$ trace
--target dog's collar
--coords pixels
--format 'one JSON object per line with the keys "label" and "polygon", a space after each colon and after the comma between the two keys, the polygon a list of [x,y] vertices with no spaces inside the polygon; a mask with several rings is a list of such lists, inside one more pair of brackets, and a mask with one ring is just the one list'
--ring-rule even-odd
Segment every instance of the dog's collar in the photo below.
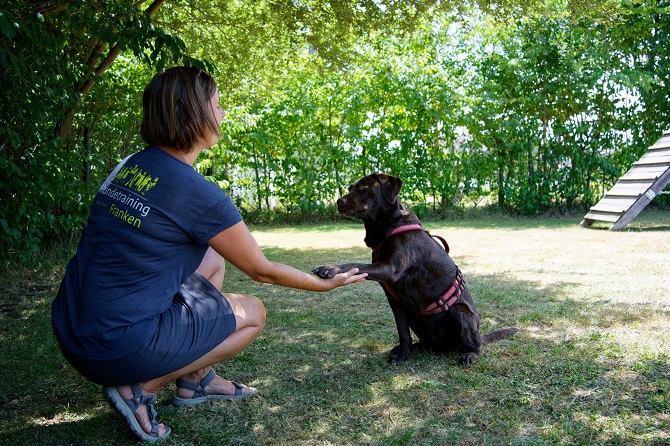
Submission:
{"label": "dog's collar", "polygon": [[419,224],[413,224],[409,225],[404,225],[396,228],[391,231],[387,236],[387,238],[398,233],[414,230],[426,230]]}
{"label": "dog's collar", "polygon": [[[399,233],[415,230],[421,230],[429,232],[419,224],[412,224],[400,226],[390,231],[387,235],[385,239],[380,242],[377,246],[373,248],[373,254],[376,256],[387,238]],[[448,244],[444,238],[438,235],[428,234],[432,237],[438,240],[442,243],[447,254],[451,251]]]}
{"label": "dog's collar", "polygon": [[407,225],[400,226],[390,231],[382,241],[378,245],[373,248],[373,253],[376,255],[386,240],[387,239],[392,236],[399,233],[415,230],[426,230],[419,224],[413,224]]}

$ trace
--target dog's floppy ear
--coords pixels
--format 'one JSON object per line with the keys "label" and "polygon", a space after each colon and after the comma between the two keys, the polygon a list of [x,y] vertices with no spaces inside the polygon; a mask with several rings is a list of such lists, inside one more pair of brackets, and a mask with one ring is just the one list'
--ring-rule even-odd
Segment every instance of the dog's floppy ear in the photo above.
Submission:
{"label": "dog's floppy ear", "polygon": [[384,198],[389,204],[393,204],[396,202],[398,194],[402,186],[402,181],[400,178],[385,174],[381,173],[375,175],[379,181],[381,186],[382,194]]}

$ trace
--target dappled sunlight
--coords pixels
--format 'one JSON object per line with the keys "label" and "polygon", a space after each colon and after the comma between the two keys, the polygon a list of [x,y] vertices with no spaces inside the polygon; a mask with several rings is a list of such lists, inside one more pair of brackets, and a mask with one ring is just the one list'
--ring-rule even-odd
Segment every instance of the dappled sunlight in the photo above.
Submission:
{"label": "dappled sunlight", "polygon": [[[564,329],[559,329],[558,327],[536,326],[528,326],[523,328],[523,335],[531,339],[537,339],[548,340],[554,342],[563,342],[571,337],[569,335]],[[518,332],[516,335],[518,336]]]}
{"label": "dappled sunlight", "polygon": [[389,393],[391,389],[387,388],[388,382],[374,382],[366,387],[369,396],[369,401],[365,406],[365,410],[372,418],[374,427],[389,436],[393,431],[402,427],[407,428],[414,426],[421,425],[423,420],[417,419],[411,407],[406,407],[398,403],[393,393]]}
{"label": "dappled sunlight", "polygon": [[275,229],[257,230],[252,229],[253,236],[261,247],[271,247],[285,249],[294,249],[305,250],[316,249],[320,250],[329,249],[363,248],[367,249],[363,240],[364,236],[364,230],[362,224],[360,230],[345,229],[329,232],[324,232],[316,230],[310,230],[309,227],[302,227]]}
{"label": "dappled sunlight", "polygon": [[393,376],[388,384],[389,390],[395,391],[399,391],[406,390],[424,382],[424,380],[414,375],[405,375],[399,374],[394,376]]}
{"label": "dappled sunlight", "polygon": [[520,442],[530,442],[531,438],[535,437],[540,429],[536,425],[528,423],[521,423],[516,429],[516,435],[514,439]]}
{"label": "dappled sunlight", "polygon": [[468,270],[476,274],[493,274],[507,276],[519,280],[527,280],[543,285],[570,282],[578,286],[573,295],[589,300],[606,297],[618,302],[650,301],[670,303],[670,296],[664,295],[663,291],[670,289],[670,232],[636,233],[597,232],[576,227],[564,229],[550,230],[538,228],[521,229],[509,236],[496,229],[473,229],[450,228],[447,238],[452,248],[451,256],[458,262],[459,257],[466,257]]}
{"label": "dappled sunlight", "polygon": [[30,421],[36,426],[49,426],[56,425],[64,423],[69,423],[81,421],[90,419],[95,415],[91,413],[81,413],[71,412],[70,408],[66,408],[61,412],[55,413],[52,417],[48,418],[46,417],[34,418]]}
{"label": "dappled sunlight", "polygon": [[[617,233],[586,230],[578,227],[553,229],[533,228],[516,229],[512,236],[496,229],[473,229],[451,227],[436,227],[432,232],[446,236],[452,248],[452,255],[463,270],[481,314],[483,332],[515,324],[523,330],[515,336],[548,341],[554,343],[571,342],[578,348],[588,348],[593,336],[613,336],[613,342],[628,345],[627,352],[634,355],[637,349],[658,353],[668,353],[668,335],[663,326],[669,322],[670,297],[665,294],[670,287],[670,233]],[[324,241],[320,232],[295,233],[281,242],[290,250],[300,246],[312,246],[316,249],[332,249],[334,259],[353,246],[362,246],[361,240],[364,233],[360,231],[345,229],[328,233],[329,239]],[[361,317],[375,309],[362,301],[356,304]],[[273,231],[263,235],[277,244],[277,233]],[[379,304],[384,305],[381,289],[375,288],[371,292],[380,298]],[[391,312],[386,310],[390,332],[394,334]]]}
{"label": "dappled sunlight", "polygon": [[[577,227],[550,230],[539,228],[519,229],[509,236],[498,229],[477,229],[446,227],[437,227],[431,232],[445,236],[451,247],[451,256],[466,274],[497,275],[509,279],[531,281],[541,287],[565,283],[572,284],[571,297],[586,300],[608,299],[614,303],[651,303],[656,305],[670,307],[670,296],[665,295],[670,286],[670,232],[610,232],[592,231]],[[360,248],[364,256],[368,252],[363,241],[364,231],[362,225],[360,230],[344,229],[326,233],[302,228],[293,228],[253,231],[260,246],[302,250],[340,250]],[[333,261],[344,261],[334,257]]]}
{"label": "dappled sunlight", "polygon": [[609,330],[618,342],[625,347],[627,354],[643,355],[650,354],[659,354],[670,355],[670,323],[670,317],[666,317],[661,320],[651,314],[644,322],[644,327],[631,327],[623,324],[618,326],[612,327]]}
{"label": "dappled sunlight", "polygon": [[646,427],[647,434],[642,435],[634,435],[635,440],[648,444],[659,444],[664,443],[670,440],[670,435],[663,431],[663,423],[656,421],[651,417],[644,417],[637,415],[621,414],[614,416],[608,416],[586,411],[580,411],[573,414],[573,421],[582,425],[593,432],[593,437],[589,439],[589,443],[594,444],[605,444],[614,436],[624,437],[631,427],[635,425]]}
{"label": "dappled sunlight", "polygon": [[[210,440],[240,438],[247,444],[497,444],[529,444],[575,442],[598,444],[662,444],[670,441],[667,408],[670,367],[669,248],[670,234],[663,232],[614,233],[573,228],[465,228],[445,225],[432,230],[448,239],[454,258],[463,270],[481,316],[482,333],[515,325],[521,331],[500,342],[484,346],[481,357],[470,368],[460,365],[456,354],[415,353],[405,364],[388,364],[389,351],[398,341],[393,315],[379,284],[369,281],[321,294],[257,284],[231,266],[227,273],[225,288],[262,297],[269,317],[263,334],[241,354],[214,367],[220,375],[260,389],[259,397],[244,402],[177,409],[169,403],[175,387],[171,383],[159,393],[158,416],[178,434],[166,444],[178,444],[184,437],[193,443],[204,434]],[[40,444],[39,439],[54,439],[46,444],[96,443],[103,433],[108,445],[133,441],[100,394],[99,387],[86,382],[64,363],[51,336],[46,297],[39,295],[33,308],[26,299],[2,307],[9,328],[0,333],[3,344],[21,354],[7,355],[19,383],[41,382],[40,387],[11,386],[1,410],[11,426],[0,434],[0,443],[9,438],[10,444]],[[347,227],[327,230],[303,228],[261,231],[267,258],[308,270],[316,264],[370,258],[362,240],[364,231]],[[44,363],[48,365],[39,375],[24,372]]]}

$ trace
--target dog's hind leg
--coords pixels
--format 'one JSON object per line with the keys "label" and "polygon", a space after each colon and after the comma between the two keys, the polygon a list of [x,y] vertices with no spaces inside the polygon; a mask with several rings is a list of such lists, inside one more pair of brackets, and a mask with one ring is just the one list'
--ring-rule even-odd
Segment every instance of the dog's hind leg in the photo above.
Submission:
{"label": "dog's hind leg", "polygon": [[445,322],[448,326],[448,330],[452,333],[448,337],[448,343],[452,345],[454,350],[460,355],[460,362],[465,365],[469,365],[473,363],[480,354],[482,342],[480,337],[479,328],[479,316],[472,312],[468,306],[464,304],[457,303],[453,307],[449,309],[449,317]]}

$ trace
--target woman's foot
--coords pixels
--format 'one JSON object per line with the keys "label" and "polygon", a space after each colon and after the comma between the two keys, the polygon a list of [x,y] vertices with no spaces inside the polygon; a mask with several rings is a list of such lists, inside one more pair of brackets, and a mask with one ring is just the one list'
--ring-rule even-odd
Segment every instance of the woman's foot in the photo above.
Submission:
{"label": "woman's foot", "polygon": [[184,405],[194,405],[201,404],[208,400],[218,399],[219,400],[239,400],[253,395],[257,393],[257,389],[234,382],[228,381],[216,375],[214,371],[210,368],[206,374],[201,371],[186,375],[182,378],[177,380],[177,389],[176,394],[173,398],[173,403],[179,406]]}
{"label": "woman's foot", "polygon": [[[128,400],[135,400],[137,408],[132,412],[139,426],[145,434],[157,439],[167,437],[171,430],[163,424],[155,422],[156,413],[152,406],[157,392],[153,392],[143,389],[141,384],[133,386],[127,385],[116,387],[118,393],[132,411],[132,406],[128,405]],[[141,437],[143,436],[130,425],[131,430]]]}

